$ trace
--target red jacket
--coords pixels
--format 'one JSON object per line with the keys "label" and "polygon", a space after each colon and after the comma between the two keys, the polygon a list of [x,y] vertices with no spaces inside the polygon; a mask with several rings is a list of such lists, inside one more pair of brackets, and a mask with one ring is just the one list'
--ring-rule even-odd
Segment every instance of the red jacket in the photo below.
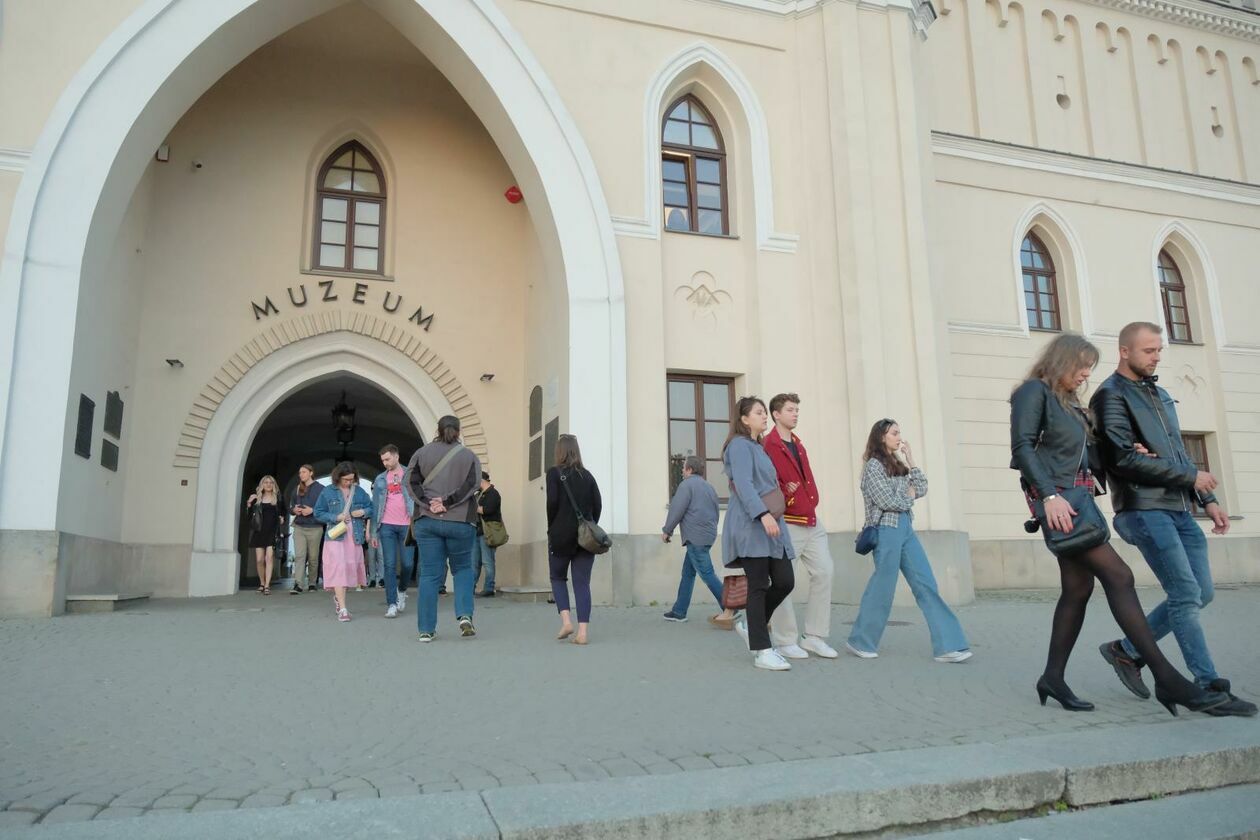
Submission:
{"label": "red jacket", "polygon": [[[792,437],[800,456],[800,466],[780,435],[776,425],[763,439],[763,446],[775,468],[786,502],[785,522],[789,524],[810,527],[817,525],[816,510],[819,500],[819,494],[806,450],[802,442],[793,433]],[[793,493],[789,493],[787,487],[792,482],[800,485]]]}

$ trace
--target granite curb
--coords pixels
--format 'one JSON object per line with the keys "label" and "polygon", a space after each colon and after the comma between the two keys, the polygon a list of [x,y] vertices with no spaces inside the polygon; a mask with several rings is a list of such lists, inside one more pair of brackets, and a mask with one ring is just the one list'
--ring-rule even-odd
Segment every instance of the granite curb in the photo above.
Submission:
{"label": "granite curb", "polygon": [[709,770],[661,777],[649,776],[372,800],[315,803],[278,808],[147,817],[140,820],[43,825],[0,832],[3,840],[206,840],[224,838],[301,838],[312,836],[391,838],[416,837],[468,840],[531,840],[535,838],[659,838],[679,835],[697,839],[739,837],[814,838],[947,823],[951,820],[1009,812],[1023,813],[1064,801],[1072,805],[1143,799],[1157,795],[1260,782],[1260,726],[1250,720],[1223,718],[1134,726],[1119,730],[1021,738],[1002,743],[919,749]]}

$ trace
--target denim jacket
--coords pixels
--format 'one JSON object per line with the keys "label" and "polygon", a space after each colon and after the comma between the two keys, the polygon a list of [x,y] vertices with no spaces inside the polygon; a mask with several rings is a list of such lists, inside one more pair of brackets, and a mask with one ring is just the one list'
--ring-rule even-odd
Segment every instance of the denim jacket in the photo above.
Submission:
{"label": "denim jacket", "polygon": [[[327,486],[315,506],[314,517],[329,527],[335,524],[343,510],[344,501],[340,489],[334,486]],[[353,489],[349,507],[349,513],[360,510],[371,512],[372,508],[371,500],[368,495],[360,486],[356,485]],[[366,517],[349,519],[349,524],[353,529],[353,536],[355,544],[363,544],[365,540]],[[344,534],[338,538],[329,538],[326,532],[325,537],[329,539],[344,539]]]}
{"label": "denim jacket", "polygon": [[[387,472],[382,472],[374,479],[372,495],[372,510],[371,517],[374,533],[378,534],[385,511],[387,495]],[[402,467],[402,488],[406,513],[409,522],[414,519],[414,500],[408,487],[407,477],[405,467]]]}

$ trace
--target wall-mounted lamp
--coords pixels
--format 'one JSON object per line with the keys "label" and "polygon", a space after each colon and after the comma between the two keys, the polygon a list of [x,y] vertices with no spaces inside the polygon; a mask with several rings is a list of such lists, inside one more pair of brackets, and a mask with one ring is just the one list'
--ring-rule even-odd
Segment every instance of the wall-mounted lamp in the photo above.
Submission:
{"label": "wall-mounted lamp", "polygon": [[480,377],[480,381],[487,383],[491,382],[494,379],[495,375],[494,373],[483,373]]}
{"label": "wall-mounted lamp", "polygon": [[179,359],[165,359],[166,363],[172,368],[178,369],[182,369],[184,367],[184,363]]}

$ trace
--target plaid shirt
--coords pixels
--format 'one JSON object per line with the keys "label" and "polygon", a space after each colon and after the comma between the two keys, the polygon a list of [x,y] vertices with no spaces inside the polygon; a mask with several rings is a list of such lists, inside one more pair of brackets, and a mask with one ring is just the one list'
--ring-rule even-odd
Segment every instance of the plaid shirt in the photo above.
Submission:
{"label": "plaid shirt", "polygon": [[[865,506],[865,525],[896,527],[900,524],[900,515],[904,513],[912,518],[911,509],[916,498],[924,496],[927,492],[928,484],[925,474],[917,467],[911,469],[908,475],[898,476],[889,476],[882,463],[873,457],[867,461],[862,474],[861,485]],[[911,486],[917,495],[912,498],[909,493]]]}

